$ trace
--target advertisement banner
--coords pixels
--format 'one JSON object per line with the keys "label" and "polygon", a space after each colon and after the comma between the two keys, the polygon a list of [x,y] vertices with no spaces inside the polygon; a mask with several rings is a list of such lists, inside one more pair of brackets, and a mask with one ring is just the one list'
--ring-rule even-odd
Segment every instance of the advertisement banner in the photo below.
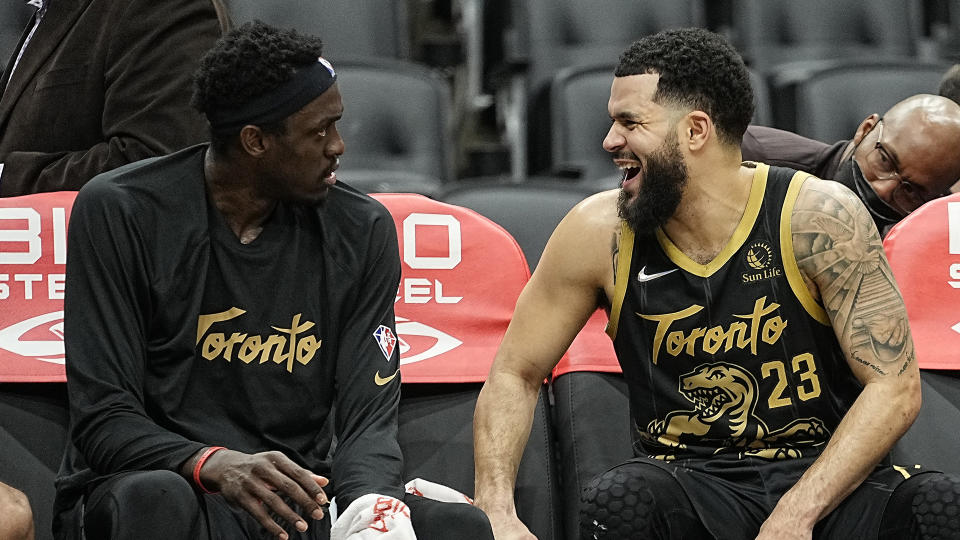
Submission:
{"label": "advertisement banner", "polygon": [[76,192],[56,192],[9,198],[0,198],[0,382],[64,382],[63,310],[64,278],[66,255],[66,232],[70,211]]}

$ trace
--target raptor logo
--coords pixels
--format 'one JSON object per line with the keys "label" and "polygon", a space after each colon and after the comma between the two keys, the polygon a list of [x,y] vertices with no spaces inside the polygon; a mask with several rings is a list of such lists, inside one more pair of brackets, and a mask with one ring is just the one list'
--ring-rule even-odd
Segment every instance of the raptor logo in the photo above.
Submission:
{"label": "raptor logo", "polygon": [[56,311],[34,317],[9,326],[0,330],[0,348],[21,356],[55,364],[64,364],[63,323],[63,311]]}
{"label": "raptor logo", "polygon": [[686,448],[686,442],[716,441],[721,448],[741,448],[744,454],[774,459],[800,457],[800,452],[794,448],[796,442],[815,444],[828,438],[830,433],[817,418],[797,419],[780,429],[770,430],[764,421],[754,414],[757,402],[756,383],[751,375],[736,365],[722,362],[702,365],[681,377],[679,392],[694,405],[694,410],[669,412],[664,419],[650,421],[646,434],[660,444],[673,448]]}
{"label": "raptor logo", "polygon": [[462,341],[439,330],[422,323],[406,319],[398,316],[396,320],[396,325],[399,341],[401,360],[401,365],[419,362],[444,354],[462,345]]}

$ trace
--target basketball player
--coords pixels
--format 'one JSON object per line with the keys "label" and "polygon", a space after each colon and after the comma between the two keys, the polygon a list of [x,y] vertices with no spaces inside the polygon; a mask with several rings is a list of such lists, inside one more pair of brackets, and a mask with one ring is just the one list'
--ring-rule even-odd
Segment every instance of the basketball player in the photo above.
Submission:
{"label": "basketball player", "polygon": [[[476,502],[489,514],[496,538],[533,538],[517,518],[513,504],[514,481],[539,387],[598,303],[609,309],[609,331],[629,389],[636,457],[597,477],[583,492],[580,521],[582,538],[862,539],[956,538],[959,532],[937,525],[957,509],[958,482],[939,473],[908,474],[880,464],[920,409],[920,378],[904,305],[885,258],[878,230],[860,200],[847,187],[788,169],[741,162],[740,141],[754,109],[748,74],[738,54],[720,37],[702,29],[670,30],[636,41],[620,58],[607,107],[613,124],[602,144],[624,173],[620,189],[595,195],[575,207],[556,229],[521,299],[478,402],[475,416]],[[934,512],[923,502],[931,498],[947,500]]]}

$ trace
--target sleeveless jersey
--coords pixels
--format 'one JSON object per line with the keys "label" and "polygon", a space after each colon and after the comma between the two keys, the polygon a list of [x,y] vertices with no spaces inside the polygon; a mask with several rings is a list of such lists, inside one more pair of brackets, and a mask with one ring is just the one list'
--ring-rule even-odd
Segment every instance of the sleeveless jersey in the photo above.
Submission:
{"label": "sleeveless jersey", "polygon": [[773,459],[817,456],[862,388],[848,367],[827,315],[805,285],[794,254],[790,215],[803,183],[809,175],[789,169],[757,164],[746,209],[731,239],[713,260],[702,266],[688,257],[658,228],[653,234],[638,236],[623,222],[610,322],[608,328],[628,386],[636,452],[667,460],[717,454],[750,455]]}

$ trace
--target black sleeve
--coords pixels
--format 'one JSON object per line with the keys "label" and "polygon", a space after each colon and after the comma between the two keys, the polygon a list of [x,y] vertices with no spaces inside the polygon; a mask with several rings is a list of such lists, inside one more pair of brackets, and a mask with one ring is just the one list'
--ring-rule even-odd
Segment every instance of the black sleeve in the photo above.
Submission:
{"label": "black sleeve", "polygon": [[[345,509],[354,499],[368,493],[377,493],[400,498],[402,494],[402,456],[398,441],[398,407],[400,391],[399,345],[396,341],[394,305],[401,272],[397,238],[392,219],[387,215],[378,219],[372,250],[377,256],[371,257],[349,314],[341,326],[343,330],[336,374],[337,395],[335,408],[338,443],[333,462],[333,468],[338,506]],[[377,334],[382,336],[382,341],[391,352],[388,358],[378,343]]]}
{"label": "black sleeve", "polygon": [[[202,115],[190,106],[193,72],[201,55],[214,45],[220,33],[216,12],[209,1],[187,0],[130,0],[115,20],[103,21],[116,28],[114,38],[110,40],[104,68],[100,140],[94,144],[75,142],[76,147],[57,152],[14,151],[0,157],[5,169],[0,174],[0,196],[24,195],[28,193],[78,189],[97,174],[143,158],[164,154],[207,140],[207,127]],[[71,103],[57,104],[68,109]]]}
{"label": "black sleeve", "polygon": [[143,228],[137,223],[135,210],[114,185],[95,181],[79,192],[72,211],[69,228],[64,307],[66,366],[72,441],[94,471],[104,475],[127,470],[165,469],[177,471],[181,463],[203,446],[160,427],[147,414],[144,407],[144,378],[150,303],[149,269]]}

